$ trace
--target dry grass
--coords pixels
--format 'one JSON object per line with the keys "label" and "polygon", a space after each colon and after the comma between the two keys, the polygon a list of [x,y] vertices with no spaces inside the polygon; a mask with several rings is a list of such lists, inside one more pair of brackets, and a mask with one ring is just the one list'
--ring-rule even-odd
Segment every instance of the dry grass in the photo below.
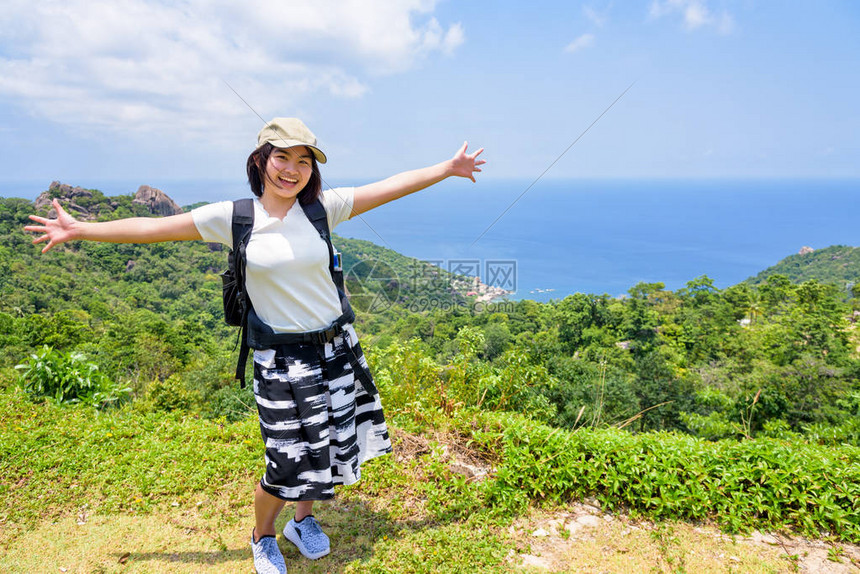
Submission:
{"label": "dry grass", "polygon": [[75,517],[68,517],[56,522],[42,524],[30,534],[17,540],[8,548],[6,557],[0,558],[0,570],[13,573],[48,572],[90,573],[95,572],[231,572],[248,571],[250,567],[249,553],[242,540],[246,535],[244,525],[218,529],[216,523],[186,513],[176,515],[118,516],[93,516],[81,525]]}
{"label": "dry grass", "polygon": [[[574,504],[569,510],[549,512],[534,511],[531,516],[518,520],[511,530],[522,551],[509,555],[510,562],[526,572],[633,574],[670,573],[709,574],[713,573],[774,574],[805,572],[820,574],[860,574],[860,547],[849,545],[833,545],[823,542],[754,533],[749,537],[725,535],[715,527],[681,522],[654,523],[647,521],[635,521],[625,516],[606,516],[588,505]],[[838,554],[843,554],[839,562],[828,559]]]}
{"label": "dry grass", "polygon": [[[579,504],[573,513],[535,511],[517,521],[509,530],[510,552],[507,564],[499,566],[499,571],[608,574],[688,573],[692,574],[727,573],[764,574],[808,572],[836,574],[860,572],[850,561],[850,553],[839,563],[827,560],[828,547],[821,543],[774,545],[746,538],[725,536],[714,528],[675,522],[657,525],[582,511]],[[147,515],[69,516],[42,524],[31,533],[12,542],[0,560],[0,571],[10,574],[44,572],[95,573],[231,573],[253,571],[248,542],[251,506],[237,510],[242,519],[229,521],[204,508],[174,509]],[[320,504],[318,515],[332,538],[333,554],[311,563],[279,537],[290,573],[362,572],[361,562],[374,554],[374,548],[413,543],[405,536],[401,542],[382,533],[391,531],[376,512],[354,501]],[[438,565],[427,563],[425,572],[433,572]],[[289,516],[285,514],[278,522],[279,529]],[[596,520],[582,520],[581,516],[593,516]],[[547,536],[532,535],[542,529]],[[796,553],[796,559],[790,558],[788,552]]]}
{"label": "dry grass", "polygon": [[[251,489],[248,489],[248,506],[234,509],[229,517],[204,505],[196,508],[172,508],[145,515],[76,515],[42,523],[35,530],[11,542],[0,557],[0,572],[14,574],[67,572],[72,573],[219,573],[254,572],[249,540],[252,523]],[[331,537],[333,550],[330,556],[311,562],[302,557],[294,547],[279,535],[278,540],[290,572],[345,572],[349,563],[365,559],[371,555],[374,542],[383,537],[384,519],[360,503],[335,502],[318,504],[315,512]],[[276,523],[279,532],[292,515],[287,510]]]}

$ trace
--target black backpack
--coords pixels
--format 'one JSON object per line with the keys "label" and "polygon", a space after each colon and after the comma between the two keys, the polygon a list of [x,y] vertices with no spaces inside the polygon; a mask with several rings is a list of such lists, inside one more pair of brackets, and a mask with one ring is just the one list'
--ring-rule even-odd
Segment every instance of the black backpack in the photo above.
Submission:
{"label": "black backpack", "polygon": [[[239,335],[241,346],[236,371],[236,378],[240,380],[241,388],[245,387],[245,369],[250,348],[248,338],[248,330],[249,318],[256,319],[255,324],[262,323],[257,319],[245,288],[246,248],[250,238],[254,222],[254,208],[253,199],[248,198],[233,201],[232,228],[233,248],[228,255],[228,268],[222,274],[222,292],[225,320],[228,325],[241,327]],[[348,301],[344,285],[341,256],[334,248],[331,242],[326,211],[318,198],[313,203],[301,206],[308,218],[327,245],[330,257],[329,269],[341,301],[342,314],[332,327],[318,332],[280,335],[275,339],[268,339],[286,343],[295,342],[317,342],[321,340],[331,340],[332,335],[337,333],[337,327],[353,321],[354,315]]]}
{"label": "black backpack", "polygon": [[253,199],[234,200],[232,216],[232,228],[233,248],[228,255],[228,267],[222,274],[222,295],[225,320],[228,325],[235,326],[242,326],[246,320],[248,307],[248,302],[244,288],[245,252],[254,223],[254,212]]}

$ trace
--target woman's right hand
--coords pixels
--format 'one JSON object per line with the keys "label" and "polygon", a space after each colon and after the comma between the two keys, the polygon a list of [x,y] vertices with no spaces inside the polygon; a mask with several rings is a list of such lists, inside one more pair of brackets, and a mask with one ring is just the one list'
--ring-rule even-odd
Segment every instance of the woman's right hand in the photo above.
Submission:
{"label": "woman's right hand", "polygon": [[99,222],[77,221],[62,208],[58,200],[54,199],[52,203],[57,212],[57,217],[53,220],[30,214],[30,219],[42,225],[25,226],[24,230],[43,234],[33,240],[33,244],[48,242],[41,252],[44,253],[56,246],[72,240],[84,240],[117,243],[152,243],[165,241],[198,240],[202,238],[194,223],[191,211],[165,217],[136,217]]}
{"label": "woman's right hand", "polygon": [[48,243],[42,250],[43,254],[55,246],[76,239],[75,230],[79,223],[61,207],[59,202],[56,198],[51,202],[57,213],[56,219],[49,219],[34,215],[29,216],[30,219],[42,225],[31,225],[25,226],[23,230],[43,234],[32,241],[33,245],[47,241]]}

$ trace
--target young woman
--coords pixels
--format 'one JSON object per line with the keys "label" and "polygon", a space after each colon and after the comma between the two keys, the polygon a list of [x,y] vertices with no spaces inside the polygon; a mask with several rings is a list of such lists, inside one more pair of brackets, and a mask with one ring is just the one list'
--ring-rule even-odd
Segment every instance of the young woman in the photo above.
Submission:
{"label": "young woman", "polygon": [[[275,334],[328,332],[327,340],[274,345],[254,351],[254,390],[266,452],[266,472],[254,491],[256,521],[251,538],[255,568],[262,573],[286,573],[286,566],[275,539],[275,520],[287,501],[296,501],[295,514],[283,533],[307,558],[316,559],[329,553],[329,541],[312,514],[313,502],[333,498],[335,485],[352,484],[360,479],[360,463],[392,451],[380,402],[351,323],[344,323],[341,302],[329,269],[329,250],[301,207],[320,199],[330,228],[351,217],[454,176],[474,179],[484,161],[476,158],[483,150],[468,154],[465,142],[452,159],[357,188],[322,189],[318,164],[327,160],[309,129],[297,118],[275,118],[259,132],[257,147],[247,160],[247,175],[254,196],[254,226],[247,246],[246,287],[256,317]],[[132,218],[107,222],[79,222],[69,215],[55,198],[56,219],[29,216],[36,224],[24,229],[41,234],[32,243],[46,243],[42,252],[72,240],[136,243],[199,239],[233,246],[231,225],[233,202],[218,202],[178,215],[161,218]]]}

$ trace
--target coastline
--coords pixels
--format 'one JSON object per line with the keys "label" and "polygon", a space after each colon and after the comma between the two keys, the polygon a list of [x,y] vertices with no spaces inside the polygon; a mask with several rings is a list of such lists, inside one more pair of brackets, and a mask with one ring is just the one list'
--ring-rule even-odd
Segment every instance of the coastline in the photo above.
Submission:
{"label": "coastline", "polygon": [[516,292],[506,290],[500,287],[488,285],[482,282],[479,276],[467,277],[463,278],[456,278],[452,280],[452,286],[459,294],[469,298],[474,297],[476,302],[483,303],[488,303],[514,294]]}

